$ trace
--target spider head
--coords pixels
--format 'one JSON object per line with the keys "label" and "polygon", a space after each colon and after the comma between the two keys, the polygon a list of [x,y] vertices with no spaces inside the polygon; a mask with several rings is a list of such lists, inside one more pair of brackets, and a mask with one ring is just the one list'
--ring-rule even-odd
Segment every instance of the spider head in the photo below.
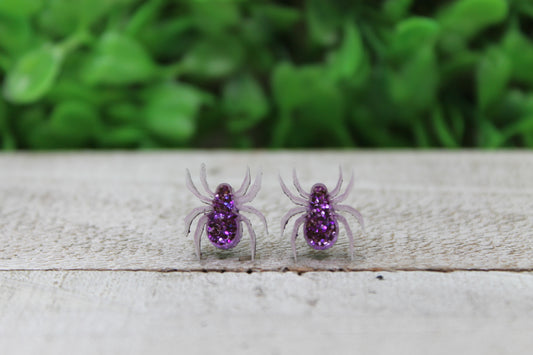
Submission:
{"label": "spider head", "polygon": [[224,183],[222,183],[218,185],[216,189],[215,194],[221,198],[233,195],[233,189],[230,184]]}
{"label": "spider head", "polygon": [[312,186],[311,193],[313,195],[327,195],[328,193],[327,187],[323,184],[322,183],[318,183]]}

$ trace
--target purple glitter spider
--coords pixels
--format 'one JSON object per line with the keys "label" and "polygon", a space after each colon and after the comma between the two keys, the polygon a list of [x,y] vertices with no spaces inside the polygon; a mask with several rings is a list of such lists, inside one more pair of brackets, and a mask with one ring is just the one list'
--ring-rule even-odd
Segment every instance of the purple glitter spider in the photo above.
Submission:
{"label": "purple glitter spider", "polygon": [[353,172],[347,187],[343,193],[339,194],[343,180],[342,175],[342,169],[339,169],[339,179],[335,188],[329,194],[325,185],[320,183],[315,184],[311,189],[311,193],[306,193],[302,188],[298,180],[295,169],[293,172],[293,182],[300,196],[293,195],[287,187],[280,176],[279,178],[281,187],[286,196],[298,206],[290,210],[282,217],[281,224],[281,230],[282,234],[290,218],[291,218],[301,213],[305,213],[295,220],[291,241],[295,262],[297,258],[295,241],[298,235],[298,231],[301,225],[304,225],[304,236],[309,246],[317,250],[324,250],[333,246],[337,240],[339,232],[338,220],[344,225],[350,242],[350,252],[352,260],[353,256],[354,243],[352,231],[345,217],[337,213],[340,212],[347,212],[356,218],[364,231],[364,227],[363,218],[359,211],[350,206],[341,204],[348,196],[353,186]]}
{"label": "purple glitter spider", "polygon": [[260,189],[262,173],[259,173],[249,191],[251,180],[250,171],[248,167],[243,183],[236,192],[228,183],[219,184],[214,193],[210,190],[206,178],[206,166],[202,163],[200,180],[208,196],[202,195],[193,183],[188,168],[186,183],[189,190],[207,206],[194,208],[185,218],[186,235],[190,234],[190,227],[195,218],[202,214],[195,230],[194,239],[197,257],[201,260],[201,236],[205,225],[208,240],[216,247],[222,249],[231,249],[238,244],[242,236],[242,222],[247,226],[251,240],[251,260],[255,259],[256,236],[249,219],[240,213],[247,212],[257,215],[262,221],[268,234],[267,222],[263,214],[253,207],[244,205],[253,200]]}

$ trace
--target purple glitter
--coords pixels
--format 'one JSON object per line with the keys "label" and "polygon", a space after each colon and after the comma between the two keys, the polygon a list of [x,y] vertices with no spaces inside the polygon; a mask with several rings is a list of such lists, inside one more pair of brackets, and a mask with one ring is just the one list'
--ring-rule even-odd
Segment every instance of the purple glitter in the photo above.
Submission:
{"label": "purple glitter", "polygon": [[186,182],[187,188],[206,206],[193,208],[185,218],[185,229],[187,236],[190,232],[190,228],[194,220],[200,216],[194,235],[195,248],[198,259],[201,260],[201,239],[204,228],[211,243],[216,247],[222,249],[230,249],[236,246],[241,239],[244,225],[247,229],[250,236],[251,260],[255,259],[256,241],[255,232],[248,217],[241,213],[251,213],[260,218],[264,225],[267,235],[268,231],[266,219],[262,213],[253,207],[246,204],[255,198],[261,187],[261,173],[259,173],[252,186],[250,186],[251,180],[250,172],[248,168],[241,187],[234,191],[230,185],[224,183],[219,185],[214,193],[207,184],[205,164],[201,164],[200,180],[207,196],[200,193],[192,181],[190,173],[187,168]]}
{"label": "purple glitter", "polygon": [[337,240],[338,234],[338,228],[337,223],[332,206],[331,206],[327,189],[324,184],[317,184],[312,187],[309,202],[309,209],[305,219],[304,230],[304,236],[308,244],[313,248],[317,250],[322,250],[327,249],[333,246]]}
{"label": "purple glitter", "polygon": [[301,186],[296,175],[296,171],[293,169],[293,183],[299,195],[295,195],[287,188],[280,175],[279,179],[281,187],[286,196],[298,206],[289,210],[281,219],[281,231],[283,232],[288,222],[291,218],[299,215],[294,224],[291,240],[294,259],[297,260],[296,245],[295,241],[298,235],[299,229],[303,224],[304,236],[309,246],[317,250],[322,250],[327,249],[333,246],[337,240],[339,232],[339,221],[344,227],[350,243],[350,254],[353,259],[354,243],[353,233],[350,226],[346,218],[338,212],[344,212],[349,214],[356,218],[364,232],[364,226],[362,214],[354,208],[348,205],[340,204],[346,199],[352,188],[353,184],[353,173],[344,192],[340,193],[343,180],[342,175],[342,169],[339,168],[339,179],[334,189],[329,193],[325,185],[319,183],[313,186],[310,193],[307,193]]}
{"label": "purple glitter", "polygon": [[226,184],[220,184],[217,188],[212,204],[213,209],[208,215],[208,221],[206,227],[207,236],[211,243],[216,247],[222,249],[230,249],[234,247],[239,243],[241,234],[240,232],[238,216],[239,211],[236,207],[232,189],[230,185]]}

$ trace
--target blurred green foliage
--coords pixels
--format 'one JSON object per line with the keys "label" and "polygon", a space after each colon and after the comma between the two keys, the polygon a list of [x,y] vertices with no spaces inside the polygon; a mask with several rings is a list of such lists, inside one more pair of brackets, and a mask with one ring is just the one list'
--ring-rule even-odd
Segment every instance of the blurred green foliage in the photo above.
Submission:
{"label": "blurred green foliage", "polygon": [[0,146],[4,149],[149,148],[168,147],[404,147],[533,147],[533,2],[529,0],[461,0],[453,1],[397,0],[366,1],[346,0],[271,1],[251,0],[144,1],[133,0],[0,0]]}

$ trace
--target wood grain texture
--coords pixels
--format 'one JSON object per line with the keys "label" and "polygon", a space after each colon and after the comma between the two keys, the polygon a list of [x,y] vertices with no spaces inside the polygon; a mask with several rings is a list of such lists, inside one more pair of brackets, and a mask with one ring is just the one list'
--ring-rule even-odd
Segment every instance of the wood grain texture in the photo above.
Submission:
{"label": "wood grain texture", "polygon": [[[533,270],[533,153],[525,152],[352,152],[260,152],[244,153],[208,151],[204,152],[41,154],[0,154],[0,270],[24,269],[159,270],[303,270],[425,270],[430,269],[449,270],[466,269]],[[203,239],[203,261],[197,262],[191,237],[185,239],[183,219],[187,212],[201,203],[185,188],[185,169],[189,167],[197,183],[201,162],[207,163],[209,181],[212,187],[221,182],[240,184],[248,164],[254,176],[260,167],[264,171],[263,187],[253,205],[266,214],[271,234],[266,234],[258,220],[251,215],[257,234],[257,260],[249,261],[249,238],[245,235],[240,245],[231,251],[220,251]],[[348,241],[343,231],[336,246],[324,252],[314,251],[307,246],[302,237],[298,239],[299,263],[293,263],[289,241],[291,223],[284,236],[280,236],[280,217],[293,205],[282,193],[277,179],[278,171],[289,183],[293,166],[297,170],[305,189],[320,181],[332,187],[336,181],[339,164],[348,172],[353,169],[356,178],[353,192],[346,202],[362,212],[367,226],[366,235],[362,234],[355,220],[350,218],[356,239],[354,261],[349,260]]]}
{"label": "wood grain texture", "polygon": [[315,272],[302,274],[269,272],[255,273],[193,273],[55,271],[0,271],[0,354],[149,354],[166,353],[199,354],[225,353],[240,354],[409,354],[525,354],[530,352],[533,342],[531,331],[533,324],[533,274],[508,272],[460,272],[446,273],[424,272]]}

